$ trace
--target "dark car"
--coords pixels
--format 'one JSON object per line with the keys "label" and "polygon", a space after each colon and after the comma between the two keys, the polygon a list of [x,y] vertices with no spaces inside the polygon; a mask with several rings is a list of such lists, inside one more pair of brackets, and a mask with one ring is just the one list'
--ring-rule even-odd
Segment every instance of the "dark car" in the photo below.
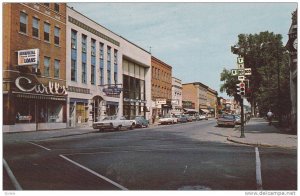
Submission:
{"label": "dark car", "polygon": [[230,114],[224,114],[220,116],[217,120],[218,127],[219,126],[230,126],[235,127],[236,123],[236,120],[234,115]]}
{"label": "dark car", "polygon": [[185,114],[183,115],[187,117],[187,122],[192,122],[193,121],[193,117],[192,116],[188,114]]}
{"label": "dark car", "polygon": [[148,127],[149,125],[149,121],[144,118],[144,116],[136,116],[134,120],[136,121],[136,127],[142,127],[140,128],[144,127]]}
{"label": "dark car", "polygon": [[184,115],[175,115],[176,119],[177,117],[177,122],[180,123],[186,123],[188,121],[186,116]]}

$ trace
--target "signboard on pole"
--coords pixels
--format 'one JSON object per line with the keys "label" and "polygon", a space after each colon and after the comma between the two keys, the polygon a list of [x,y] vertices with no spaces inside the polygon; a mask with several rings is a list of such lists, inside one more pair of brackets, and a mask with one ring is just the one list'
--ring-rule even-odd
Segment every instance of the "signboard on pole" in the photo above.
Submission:
{"label": "signboard on pole", "polygon": [[245,80],[245,76],[238,76],[238,80],[240,81],[244,81]]}
{"label": "signboard on pole", "polygon": [[245,75],[252,75],[252,73],[251,68],[246,68],[245,71]]}

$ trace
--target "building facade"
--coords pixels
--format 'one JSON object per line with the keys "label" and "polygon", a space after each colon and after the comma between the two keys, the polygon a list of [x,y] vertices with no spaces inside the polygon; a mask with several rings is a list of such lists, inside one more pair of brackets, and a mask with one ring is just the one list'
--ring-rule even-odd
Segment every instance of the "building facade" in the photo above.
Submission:
{"label": "building facade", "polygon": [[195,83],[190,83],[182,84],[183,90],[183,101],[186,102],[191,102],[193,105],[194,103],[194,108],[197,112],[202,113],[209,113],[208,106],[207,92],[208,86],[205,85],[199,82],[193,82]]}
{"label": "building facade", "polygon": [[152,76],[151,80],[152,86],[151,90],[152,94],[152,115],[156,117],[161,115],[165,115],[171,112],[172,108],[172,102],[171,104],[172,98],[172,67],[169,65],[158,59],[153,56],[151,58],[151,68]]}
{"label": "building facade", "polygon": [[208,87],[207,92],[207,109],[209,110],[211,117],[215,117],[217,113],[217,99],[218,95],[217,91],[214,90]]}
{"label": "building facade", "polygon": [[180,79],[173,77],[172,78],[172,102],[171,100],[172,108],[172,113],[182,113],[182,81]]}
{"label": "building facade", "polygon": [[117,115],[119,116],[124,115],[127,119],[140,115],[146,116],[146,112],[150,105],[146,100],[150,100],[150,89],[148,95],[146,90],[150,88],[150,77],[151,55],[139,47],[95,22],[71,8],[67,7],[67,55],[66,59],[67,65],[68,109],[68,118],[69,126],[73,127],[89,125],[96,121],[102,120],[105,116]]}
{"label": "building facade", "polygon": [[67,112],[66,69],[66,64],[65,60],[66,52],[66,42],[65,38],[66,26],[66,3],[3,3],[3,104],[3,132],[15,132],[65,128],[67,124]]}
{"label": "building facade", "polygon": [[292,106],[291,115],[291,127],[293,132],[297,133],[297,51],[298,47],[297,38],[297,10],[292,13],[292,23],[290,27],[288,35],[289,35],[289,39],[286,46],[289,52],[289,57],[290,77],[290,93]]}

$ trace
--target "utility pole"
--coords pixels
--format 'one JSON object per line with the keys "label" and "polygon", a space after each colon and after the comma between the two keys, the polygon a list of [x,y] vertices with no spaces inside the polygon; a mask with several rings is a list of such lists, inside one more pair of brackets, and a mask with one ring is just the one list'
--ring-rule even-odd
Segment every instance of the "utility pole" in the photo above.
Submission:
{"label": "utility pole", "polygon": [[245,123],[244,114],[244,107],[243,100],[244,100],[242,96],[241,97],[240,101],[241,105],[241,133],[240,138],[245,138],[244,129],[244,121]]}

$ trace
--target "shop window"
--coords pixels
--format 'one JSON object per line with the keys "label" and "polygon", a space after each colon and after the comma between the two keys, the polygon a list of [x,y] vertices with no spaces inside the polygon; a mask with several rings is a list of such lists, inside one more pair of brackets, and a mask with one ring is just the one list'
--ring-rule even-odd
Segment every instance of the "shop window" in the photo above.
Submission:
{"label": "shop window", "polygon": [[60,28],[56,27],[54,29],[54,43],[55,45],[59,45],[60,43]]}
{"label": "shop window", "polygon": [[39,38],[39,19],[38,19],[34,17],[33,16],[32,27],[32,36],[38,38]]}
{"label": "shop window", "polygon": [[22,12],[20,12],[20,32],[27,34],[25,33],[27,33],[27,29],[28,17],[26,13]]}
{"label": "shop window", "polygon": [[21,98],[16,98],[15,106],[16,108],[16,123],[35,123],[35,104],[34,100]]}
{"label": "shop window", "polygon": [[48,23],[44,23],[44,41],[50,42],[50,24]]}

